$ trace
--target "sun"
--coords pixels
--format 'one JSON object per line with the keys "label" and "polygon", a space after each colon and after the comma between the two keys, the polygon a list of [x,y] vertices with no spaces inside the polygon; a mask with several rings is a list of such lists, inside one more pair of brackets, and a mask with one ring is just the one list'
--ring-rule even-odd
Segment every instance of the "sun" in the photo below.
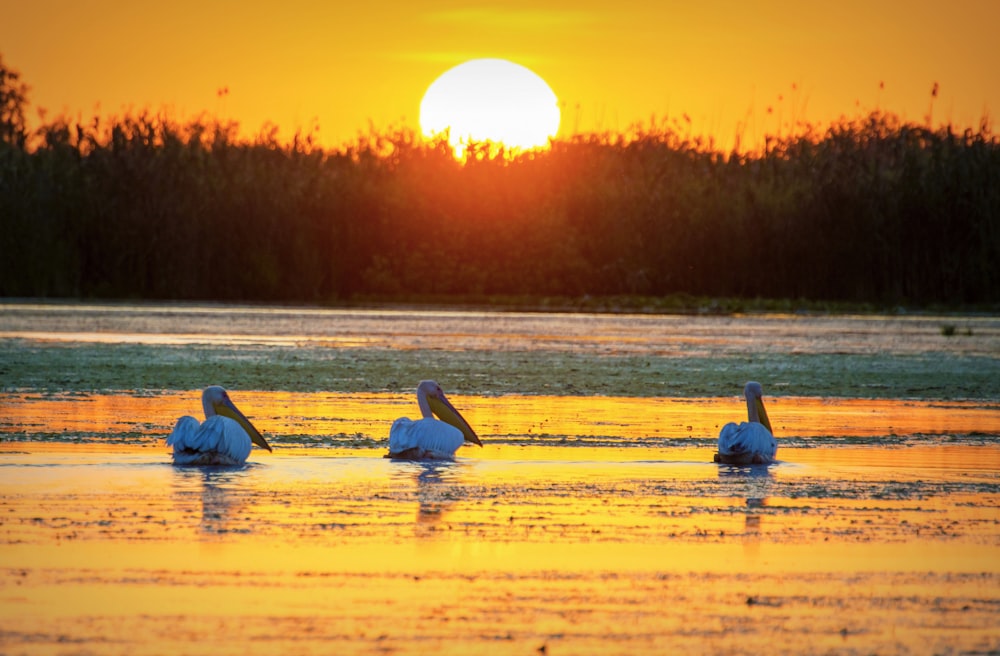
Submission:
{"label": "sun", "polygon": [[550,138],[556,135],[560,122],[560,111],[556,95],[544,80],[528,68],[503,59],[475,59],[460,64],[444,72],[428,87],[421,102],[419,119],[422,133],[430,139],[448,131],[450,143],[459,159],[463,156],[465,143],[491,141],[513,150],[524,150],[547,146]]}

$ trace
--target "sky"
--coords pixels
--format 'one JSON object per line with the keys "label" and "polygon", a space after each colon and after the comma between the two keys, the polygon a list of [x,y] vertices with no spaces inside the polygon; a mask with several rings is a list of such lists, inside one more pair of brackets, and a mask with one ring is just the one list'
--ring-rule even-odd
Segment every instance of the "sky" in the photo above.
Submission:
{"label": "sky", "polygon": [[425,89],[445,70],[471,58],[505,58],[528,67],[548,82],[562,104],[561,136],[593,132],[624,132],[638,124],[674,119],[693,136],[710,137],[727,150],[738,136],[744,146],[768,135],[784,134],[799,120],[818,125],[880,109],[916,122],[974,127],[1000,109],[1000,40],[994,36],[1000,21],[1000,0],[846,0],[831,2],[800,0],[529,0],[355,0],[351,2],[308,0],[260,1],[178,0],[162,3],[128,0],[1,0],[0,56],[31,87],[29,119],[34,127],[41,123],[37,108],[44,108],[46,122],[58,116],[86,120],[148,109],[181,121],[201,114],[239,122],[244,136],[253,137],[269,123],[278,126],[281,139],[313,131],[322,145],[337,149],[373,129],[419,128],[419,105]]}

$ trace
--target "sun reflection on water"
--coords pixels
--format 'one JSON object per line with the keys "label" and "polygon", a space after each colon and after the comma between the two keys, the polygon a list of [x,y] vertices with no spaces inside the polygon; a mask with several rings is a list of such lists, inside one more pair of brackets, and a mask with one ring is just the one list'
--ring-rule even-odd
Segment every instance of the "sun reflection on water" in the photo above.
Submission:
{"label": "sun reflection on water", "polygon": [[[741,399],[529,395],[451,396],[484,440],[484,448],[463,447],[453,463],[401,463],[382,458],[392,420],[417,411],[411,394],[266,392],[234,389],[233,398],[275,445],[274,454],[256,450],[240,468],[173,468],[163,440],[179,415],[200,414],[199,391],[44,394],[9,390],[0,395],[0,437],[0,651],[160,653],[329,653],[583,653],[732,653],[741,651],[996,652],[1000,534],[1000,403],[768,397],[779,443],[778,463],[769,467],[721,467],[710,461],[720,425],[746,415]],[[999,334],[995,318],[977,318],[976,339],[943,341],[932,319],[847,317],[816,324],[793,317],[696,318],[499,315],[492,313],[339,312],[284,310],[24,306],[0,317],[0,339],[187,345],[215,341],[244,359],[244,346],[334,349],[376,346],[396,352],[427,348],[437,355],[463,349],[669,355],[743,354],[751,347],[771,352],[936,353],[995,356]],[[103,332],[110,318],[132,322],[116,332]]]}
{"label": "sun reflection on water", "polygon": [[[673,447],[688,439],[714,440],[723,424],[745,417],[745,410],[738,398],[691,399],[506,395],[495,397],[453,395],[451,399],[485,440],[510,444],[555,444],[564,446],[659,445],[668,440]],[[977,402],[919,403],[907,400],[776,397],[767,400],[779,445],[783,439],[833,438],[845,445],[858,438],[904,438],[909,436],[978,434],[988,436],[1000,434],[1000,403]],[[88,438],[98,441],[164,439],[178,417],[187,414],[201,415],[198,391],[146,395],[114,394],[62,394],[45,396],[12,392],[0,398],[0,433],[28,433],[73,439]],[[233,397],[262,431],[279,444],[286,442],[320,445],[327,439],[332,447],[356,440],[380,441],[387,438],[389,425],[398,417],[417,414],[411,395],[380,393],[313,393],[230,391]]]}
{"label": "sun reflection on water", "polygon": [[[523,636],[563,635],[567,645],[621,646],[615,618],[627,616],[646,634],[676,639],[697,615],[714,614],[724,623],[752,621],[762,613],[777,612],[810,643],[848,623],[876,635],[882,630],[866,622],[906,595],[907,613],[891,621],[927,626],[941,621],[941,603],[960,608],[968,631],[993,626],[1000,505],[1000,469],[910,468],[893,454],[861,459],[849,448],[829,450],[827,461],[804,462],[798,456],[815,450],[793,448],[786,461],[770,467],[719,467],[707,459],[665,458],[632,448],[588,449],[506,447],[507,459],[462,456],[456,462],[416,463],[390,461],[375,449],[362,454],[315,448],[273,454],[240,468],[175,468],[162,451],[126,445],[0,443],[0,549],[7,575],[0,584],[0,613],[41,637],[53,623],[90,639],[152,640],[161,647],[176,639],[158,628],[164,621],[221,653],[237,653],[212,637],[219,626],[248,626],[289,649],[319,635],[326,647],[365,644],[380,635],[399,648],[440,638],[456,654],[493,645],[474,641],[501,620],[523,649]],[[726,650],[723,629],[692,644]],[[323,632],[335,624],[340,638]],[[830,627],[832,607],[840,624]]]}

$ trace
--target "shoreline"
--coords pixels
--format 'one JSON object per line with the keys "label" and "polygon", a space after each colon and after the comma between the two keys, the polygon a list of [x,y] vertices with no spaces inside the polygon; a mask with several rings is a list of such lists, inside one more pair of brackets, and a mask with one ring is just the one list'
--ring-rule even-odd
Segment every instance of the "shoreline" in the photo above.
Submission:
{"label": "shoreline", "polygon": [[378,311],[536,313],[630,314],[660,316],[741,316],[745,315],[812,316],[822,317],[835,316],[941,318],[965,317],[1000,318],[1000,303],[942,305],[938,303],[922,306],[779,298],[696,297],[685,294],[663,296],[588,296],[575,297],[447,296],[361,297],[322,303],[303,304],[294,302],[157,299],[43,297],[0,297],[0,306],[53,307],[82,305],[94,307],[140,307],[169,309],[213,307],[223,309],[279,309],[292,311],[365,310]]}

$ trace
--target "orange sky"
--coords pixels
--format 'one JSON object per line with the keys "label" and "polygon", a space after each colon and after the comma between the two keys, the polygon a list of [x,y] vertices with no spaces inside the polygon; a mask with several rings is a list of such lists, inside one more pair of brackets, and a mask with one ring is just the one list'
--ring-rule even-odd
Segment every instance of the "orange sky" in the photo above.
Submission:
{"label": "orange sky", "polygon": [[977,126],[982,116],[1000,108],[1000,41],[993,32],[1000,23],[1000,2],[989,0],[846,0],[835,2],[724,0],[657,2],[646,0],[496,0],[489,2],[434,0],[283,1],[279,2],[188,0],[154,3],[125,0],[36,0],[5,4],[0,29],[0,53],[8,66],[20,72],[31,87],[31,107],[87,119],[146,108],[169,110],[175,119],[204,112],[239,121],[245,134],[255,135],[267,120],[280,126],[279,139],[318,124],[321,143],[336,148],[373,126],[380,131],[392,126],[418,127],[418,107],[425,88],[444,70],[473,57],[501,57],[525,65],[546,79],[564,105],[561,136],[578,131],[619,131],[654,117],[689,115],[694,135],[711,135],[728,148],[742,123],[744,144],[794,119],[820,123],[880,108],[921,123],[930,106],[932,84],[941,84],[932,118],[962,126]]}

